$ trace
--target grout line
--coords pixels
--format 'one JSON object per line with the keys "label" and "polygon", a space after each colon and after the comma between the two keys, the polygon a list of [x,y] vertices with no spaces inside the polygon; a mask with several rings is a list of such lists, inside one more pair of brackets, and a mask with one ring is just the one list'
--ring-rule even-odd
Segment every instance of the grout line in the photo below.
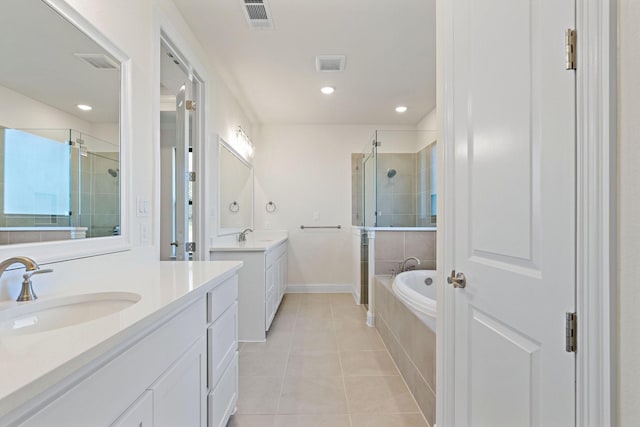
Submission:
{"label": "grout line", "polygon": [[282,377],[282,381],[280,389],[278,396],[278,402],[276,406],[276,413],[273,419],[273,425],[275,427],[276,419],[280,412],[280,405],[284,388],[289,362],[291,355],[297,322],[300,309],[300,301],[297,301],[297,308],[295,313],[295,317],[294,321],[293,330],[285,364],[285,368]]}
{"label": "grout line", "polygon": [[347,394],[345,376],[344,368],[342,363],[342,359],[341,355],[342,351],[337,341],[337,336],[335,328],[334,329],[335,324],[334,309],[332,304],[331,306],[332,324],[332,328],[336,341],[338,357],[341,373],[341,377],[343,386],[343,390],[345,398],[345,401],[347,409],[347,414],[349,422],[349,426],[353,427],[352,414],[349,405],[349,399]]}
{"label": "grout line", "polygon": [[[396,368],[398,372],[400,377],[407,388],[420,414],[428,427],[432,426],[431,425],[423,412],[405,378],[389,350],[377,327],[375,329],[379,336],[391,360]],[[376,320],[379,320],[385,323],[385,325],[391,334],[393,335],[393,333],[384,319],[379,313],[376,317],[380,318]],[[403,347],[401,351],[404,351]],[[417,374],[420,374],[419,370]]]}

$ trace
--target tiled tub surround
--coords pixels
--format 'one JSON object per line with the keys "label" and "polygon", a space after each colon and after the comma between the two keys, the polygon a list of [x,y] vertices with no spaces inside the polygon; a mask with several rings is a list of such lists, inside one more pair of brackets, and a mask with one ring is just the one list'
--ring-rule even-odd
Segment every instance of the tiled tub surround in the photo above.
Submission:
{"label": "tiled tub surround", "polygon": [[391,287],[392,278],[388,276],[380,276],[375,278],[375,287],[376,297],[375,301],[376,319],[376,326],[388,350],[399,369],[429,424],[433,425],[435,421],[435,369],[436,339],[435,332],[421,321],[395,296]]}
{"label": "tiled tub surround", "polygon": [[392,274],[393,270],[397,270],[400,262],[408,257],[416,257],[421,260],[421,265],[416,268],[432,270],[436,268],[436,231],[384,231],[376,230],[375,235],[375,275],[381,275]]}
{"label": "tiled tub surround", "polygon": [[350,294],[286,294],[264,343],[241,343],[239,362],[239,390],[238,413],[230,419],[229,427],[428,427],[417,405],[385,347],[377,330],[364,325],[365,312],[362,306],[355,305]]}

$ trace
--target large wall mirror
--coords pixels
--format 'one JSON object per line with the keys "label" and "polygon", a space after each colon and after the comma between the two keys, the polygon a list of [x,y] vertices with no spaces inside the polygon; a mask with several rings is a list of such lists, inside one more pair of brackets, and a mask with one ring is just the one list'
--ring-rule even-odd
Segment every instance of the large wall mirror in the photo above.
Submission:
{"label": "large wall mirror", "polygon": [[218,179],[219,185],[219,199],[218,216],[219,220],[218,235],[228,235],[238,233],[247,228],[253,228],[253,166],[243,158],[225,142],[222,138],[218,138],[219,144],[219,175]]}
{"label": "large wall mirror", "polygon": [[0,3],[0,50],[3,56],[0,67],[0,245],[8,245],[69,240],[82,240],[118,236],[122,233],[122,136],[125,86],[123,76],[128,65],[126,56],[64,2],[59,0],[5,0]]}

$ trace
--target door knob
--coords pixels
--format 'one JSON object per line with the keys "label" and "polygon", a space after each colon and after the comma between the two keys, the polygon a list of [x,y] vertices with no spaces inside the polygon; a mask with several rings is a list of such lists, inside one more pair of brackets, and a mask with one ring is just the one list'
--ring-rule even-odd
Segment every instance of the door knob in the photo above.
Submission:
{"label": "door knob", "polygon": [[173,246],[178,247],[179,245],[177,241],[173,241],[175,242],[171,242],[170,245]]}
{"label": "door knob", "polygon": [[447,282],[453,285],[455,289],[456,288],[465,288],[466,286],[466,278],[464,274],[465,273],[460,272],[456,274],[455,270],[451,270],[451,275],[447,278]]}

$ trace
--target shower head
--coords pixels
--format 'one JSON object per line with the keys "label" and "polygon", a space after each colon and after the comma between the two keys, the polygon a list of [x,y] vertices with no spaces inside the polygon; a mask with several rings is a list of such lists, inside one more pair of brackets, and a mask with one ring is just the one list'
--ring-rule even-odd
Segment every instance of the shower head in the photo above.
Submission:
{"label": "shower head", "polygon": [[389,169],[388,168],[387,173],[388,178],[392,178],[396,175],[397,171],[394,169]]}
{"label": "shower head", "polygon": [[116,178],[118,175],[119,169],[115,169],[109,168],[107,172],[113,177]]}

